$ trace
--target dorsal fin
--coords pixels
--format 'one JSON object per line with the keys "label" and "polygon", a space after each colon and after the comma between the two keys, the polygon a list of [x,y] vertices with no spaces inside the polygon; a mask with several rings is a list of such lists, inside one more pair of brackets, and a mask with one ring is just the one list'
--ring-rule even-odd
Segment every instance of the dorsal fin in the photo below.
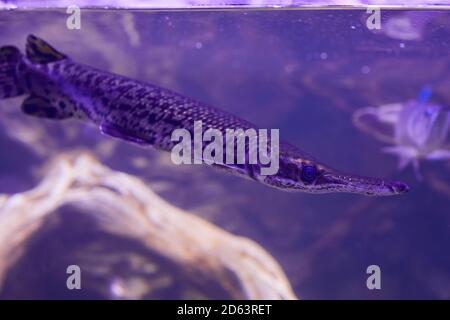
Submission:
{"label": "dorsal fin", "polygon": [[27,58],[34,63],[44,64],[61,60],[62,60],[68,57],[66,55],[58,51],[51,46],[43,40],[33,35],[29,35],[27,38],[26,51]]}

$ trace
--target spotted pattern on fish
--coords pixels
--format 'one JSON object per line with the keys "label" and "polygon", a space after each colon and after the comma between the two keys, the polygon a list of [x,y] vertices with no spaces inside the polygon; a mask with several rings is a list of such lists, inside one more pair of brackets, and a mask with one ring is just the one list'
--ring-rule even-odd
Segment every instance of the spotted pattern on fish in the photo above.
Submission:
{"label": "spotted pattern on fish", "polygon": [[[15,68],[16,86],[28,95],[22,106],[22,110],[29,115],[57,119],[63,119],[73,117],[96,123],[104,134],[143,145],[153,146],[168,151],[178,142],[171,141],[171,134],[176,129],[186,129],[192,133],[195,121],[203,121],[203,132],[211,128],[219,130],[224,134],[226,129],[259,129],[255,125],[229,113],[166,89],[147,83],[104,71],[75,62],[64,54],[59,52],[40,38],[30,35],[27,40],[27,56],[3,64]],[[325,165],[286,142],[280,142],[279,170],[275,175],[265,176],[260,174],[261,164],[230,165],[225,168],[232,173],[239,174],[267,185],[287,191],[299,191],[311,193],[320,193],[343,192],[371,195],[390,195],[403,193],[409,190],[407,185],[400,182],[387,182],[381,179],[361,177],[342,173]],[[0,90],[7,91],[5,87],[0,83]],[[3,65],[0,54],[0,71]],[[14,91],[19,96],[19,90]]]}

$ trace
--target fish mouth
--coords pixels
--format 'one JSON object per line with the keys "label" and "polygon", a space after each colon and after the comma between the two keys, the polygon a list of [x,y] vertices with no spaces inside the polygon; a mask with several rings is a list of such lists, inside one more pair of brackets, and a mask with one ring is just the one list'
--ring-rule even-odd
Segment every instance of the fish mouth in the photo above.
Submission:
{"label": "fish mouth", "polygon": [[372,196],[384,196],[397,195],[407,193],[410,189],[408,185],[400,181],[386,181],[382,179],[375,178],[341,174],[337,173],[325,173],[322,177],[318,184],[326,186],[327,189],[334,192],[338,192],[362,194]]}

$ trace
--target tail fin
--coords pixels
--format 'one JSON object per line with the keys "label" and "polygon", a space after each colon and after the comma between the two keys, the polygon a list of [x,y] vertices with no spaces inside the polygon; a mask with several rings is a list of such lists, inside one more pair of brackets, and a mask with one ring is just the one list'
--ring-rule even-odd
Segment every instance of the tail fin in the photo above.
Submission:
{"label": "tail fin", "polygon": [[27,57],[31,62],[40,64],[44,64],[61,60],[62,60],[68,57],[66,55],[58,51],[51,46],[43,40],[35,36],[30,34],[27,38],[26,49],[26,53]]}
{"label": "tail fin", "polygon": [[11,46],[4,46],[0,48],[0,99],[4,99],[12,97],[19,96],[25,93],[25,89],[21,87],[17,74],[17,67],[22,59],[22,55],[17,47]]}

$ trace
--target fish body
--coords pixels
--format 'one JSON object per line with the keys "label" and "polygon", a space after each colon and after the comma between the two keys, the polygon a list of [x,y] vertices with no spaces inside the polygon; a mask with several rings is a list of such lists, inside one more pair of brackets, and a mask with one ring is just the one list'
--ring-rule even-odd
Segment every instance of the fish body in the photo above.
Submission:
{"label": "fish body", "polygon": [[[163,88],[115,74],[103,71],[75,62],[64,54],[56,50],[40,38],[30,35],[27,39],[26,56],[23,56],[17,48],[9,46],[0,48],[0,99],[25,94],[29,95],[22,104],[22,111],[29,115],[54,119],[77,118],[97,124],[104,134],[145,146],[152,146],[170,152],[177,142],[171,139],[172,132],[176,129],[185,129],[193,133],[195,121],[203,121],[203,130],[216,129],[223,133],[228,129],[258,129],[257,126],[234,115]],[[222,167],[228,171],[286,191],[299,191],[311,193],[321,193],[344,192],[371,195],[390,195],[408,192],[408,186],[400,182],[388,182],[381,179],[356,176],[342,173],[325,165],[297,148],[285,142],[281,142],[279,148],[279,171],[273,175],[261,175],[261,163],[228,164]]]}

